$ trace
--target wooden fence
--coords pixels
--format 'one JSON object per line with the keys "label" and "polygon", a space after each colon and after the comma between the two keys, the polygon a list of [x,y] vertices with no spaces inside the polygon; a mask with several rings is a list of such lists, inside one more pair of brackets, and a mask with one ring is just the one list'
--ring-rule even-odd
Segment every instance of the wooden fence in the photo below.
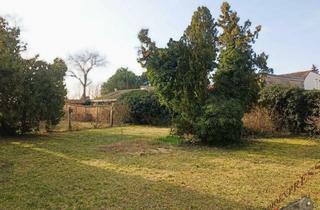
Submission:
{"label": "wooden fence", "polygon": [[65,118],[64,120],[68,130],[78,130],[82,127],[89,128],[100,128],[111,127],[115,125],[119,125],[124,123],[125,119],[127,116],[127,111],[126,107],[117,106],[113,103],[106,105],[90,105],[90,106],[74,104],[66,104],[64,109],[65,113]]}

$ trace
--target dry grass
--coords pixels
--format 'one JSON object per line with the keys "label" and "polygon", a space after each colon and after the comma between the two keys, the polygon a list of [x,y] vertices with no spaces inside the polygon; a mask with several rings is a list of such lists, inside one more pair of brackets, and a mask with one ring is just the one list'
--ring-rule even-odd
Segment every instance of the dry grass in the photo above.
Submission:
{"label": "dry grass", "polygon": [[120,142],[113,143],[99,148],[99,151],[108,152],[122,153],[129,154],[141,155],[160,154],[164,153],[166,154],[172,152],[172,149],[167,146],[160,146],[156,144],[153,144],[147,141],[140,140],[140,141]]}
{"label": "dry grass", "polygon": [[258,133],[266,133],[271,134],[275,132],[275,126],[272,121],[269,113],[266,108],[254,107],[250,112],[245,114],[242,120],[245,128],[249,129],[251,131]]}
{"label": "dry grass", "polygon": [[[162,143],[158,138],[168,135],[169,130],[165,128],[130,126],[101,130],[91,130],[25,138],[5,139],[0,144],[0,209],[263,209],[281,193],[298,179],[304,172],[315,164],[320,158],[320,145],[318,141],[299,138],[289,139],[261,139],[252,141],[246,147],[226,149],[200,146],[175,146]],[[286,203],[309,194],[319,207],[320,201],[320,174],[307,181],[306,185],[286,199]],[[152,150],[159,148],[170,148],[172,152],[141,155],[132,155],[132,153]]]}

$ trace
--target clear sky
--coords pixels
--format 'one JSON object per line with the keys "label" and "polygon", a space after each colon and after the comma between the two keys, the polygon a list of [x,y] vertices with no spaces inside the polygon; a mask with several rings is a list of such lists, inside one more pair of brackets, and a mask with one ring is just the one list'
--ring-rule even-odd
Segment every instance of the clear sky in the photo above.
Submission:
{"label": "clear sky", "polygon": [[[141,28],[149,28],[151,36],[160,46],[164,46],[170,37],[178,39],[190,22],[192,14],[198,6],[205,5],[210,9],[214,17],[218,17],[222,1],[218,0],[0,0],[0,15],[8,18],[22,28],[22,39],[28,43],[28,55],[40,54],[41,58],[51,62],[56,57],[66,58],[69,54],[84,49],[96,49],[106,56],[109,63],[106,67],[93,71],[90,77],[96,85],[106,80],[120,67],[128,67],[137,74],[141,74],[143,70],[136,61],[138,43],[137,34]],[[257,52],[264,51],[270,55],[269,66],[274,68],[276,74],[308,69],[313,64],[320,64],[320,0],[230,0],[231,7],[237,11],[242,21],[249,19],[256,25],[262,25],[262,31],[255,46]],[[80,96],[80,91],[76,81],[68,77],[66,81],[70,96]]]}

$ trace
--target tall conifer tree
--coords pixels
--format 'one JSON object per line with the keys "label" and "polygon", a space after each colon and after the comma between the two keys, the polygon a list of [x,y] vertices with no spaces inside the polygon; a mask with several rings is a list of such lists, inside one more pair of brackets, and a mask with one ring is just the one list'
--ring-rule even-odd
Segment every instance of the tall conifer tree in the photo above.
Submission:
{"label": "tall conifer tree", "polygon": [[226,2],[224,2],[221,7],[221,14],[218,20],[218,25],[222,30],[219,39],[220,52],[218,60],[219,63],[214,78],[214,84],[218,94],[228,98],[240,99],[245,109],[248,109],[253,102],[257,99],[259,88],[259,72],[264,73],[272,71],[266,65],[267,56],[265,54],[257,55],[252,48],[252,44],[254,43],[258,36],[259,31],[261,30],[261,26],[256,27],[255,31],[250,31],[251,23],[248,19],[243,26],[239,25],[240,18],[238,17],[237,13],[230,9],[230,5]]}
{"label": "tall conifer tree", "polygon": [[154,42],[148,36],[148,30],[144,29],[139,33],[139,38],[141,42],[140,55],[139,61],[143,67],[147,67],[147,72],[151,83],[156,89],[162,101],[170,107],[177,113],[178,122],[178,126],[184,124],[185,130],[192,132],[194,124],[201,111],[201,109],[207,99],[208,95],[209,75],[214,71],[217,50],[216,49],[217,33],[216,26],[208,8],[204,7],[199,7],[192,17],[191,23],[187,28],[179,41],[169,40],[166,48],[157,48]]}

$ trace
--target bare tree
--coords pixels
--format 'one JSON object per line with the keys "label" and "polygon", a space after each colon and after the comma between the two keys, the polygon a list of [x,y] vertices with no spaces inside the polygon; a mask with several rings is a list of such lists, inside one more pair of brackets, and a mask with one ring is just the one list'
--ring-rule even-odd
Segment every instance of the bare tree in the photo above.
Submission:
{"label": "bare tree", "polygon": [[88,89],[88,91],[87,91],[89,96],[91,96],[89,97],[95,99],[97,98],[101,95],[100,93],[101,85],[99,84],[95,84],[91,85]]}
{"label": "bare tree", "polygon": [[69,76],[76,78],[81,84],[83,88],[83,93],[81,98],[86,100],[87,95],[86,91],[88,86],[92,83],[88,78],[88,75],[94,68],[103,66],[106,64],[106,60],[104,56],[102,56],[99,52],[95,51],[84,50],[84,51],[79,52],[69,56],[68,60],[72,67],[72,70],[69,70]]}

